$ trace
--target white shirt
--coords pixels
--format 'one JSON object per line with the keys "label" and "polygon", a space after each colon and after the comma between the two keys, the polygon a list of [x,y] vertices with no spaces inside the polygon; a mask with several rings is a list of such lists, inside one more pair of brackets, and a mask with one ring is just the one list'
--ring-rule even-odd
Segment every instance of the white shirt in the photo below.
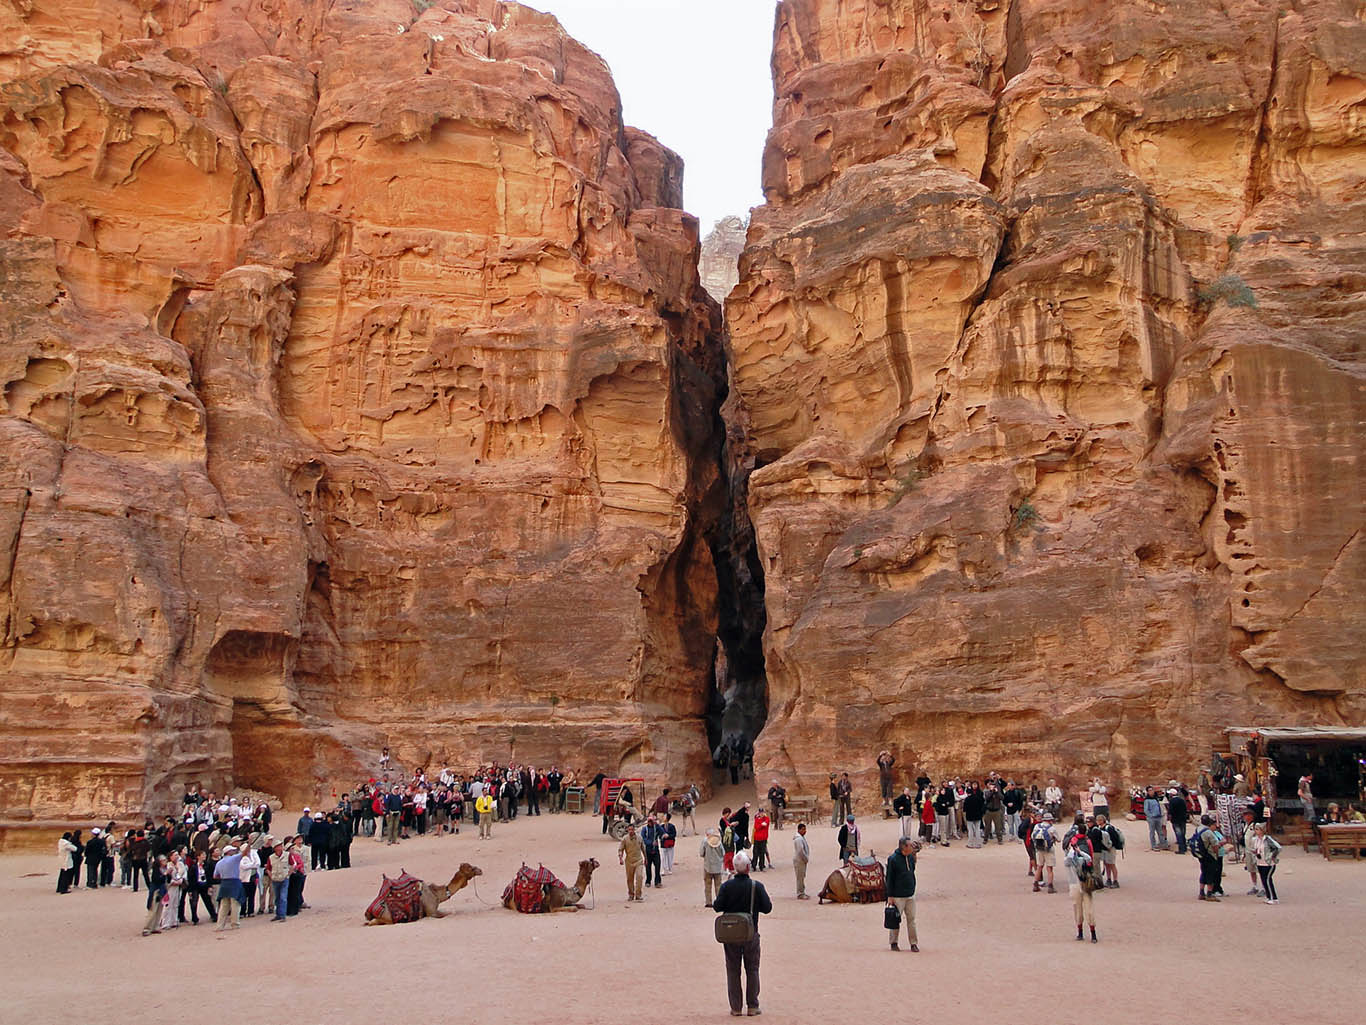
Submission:
{"label": "white shirt", "polygon": [[470,795],[472,799],[476,800],[482,796],[484,792],[483,782],[477,781],[470,784]]}
{"label": "white shirt", "polygon": [[809,843],[806,837],[800,833],[796,833],[793,840],[794,850],[794,860],[806,862],[809,861],[810,855]]}
{"label": "white shirt", "polygon": [[259,855],[255,849],[248,848],[242,855],[239,864],[239,878],[243,883],[250,882],[259,872],[261,864]]}
{"label": "white shirt", "polygon": [[1090,791],[1093,807],[1098,805],[1108,807],[1108,800],[1106,794],[1106,788],[1102,785],[1097,784],[1092,786]]}
{"label": "white shirt", "polygon": [[1061,788],[1054,786],[1049,786],[1045,792],[1045,803],[1061,803],[1063,796]]}

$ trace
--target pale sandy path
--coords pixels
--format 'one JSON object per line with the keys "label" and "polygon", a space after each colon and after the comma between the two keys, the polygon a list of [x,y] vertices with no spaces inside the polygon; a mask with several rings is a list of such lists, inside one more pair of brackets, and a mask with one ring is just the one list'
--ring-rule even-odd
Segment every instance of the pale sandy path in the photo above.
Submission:
{"label": "pale sandy path", "polygon": [[[711,937],[711,914],[703,909],[696,838],[681,840],[676,872],[641,905],[628,905],[614,849],[591,816],[541,816],[500,827],[481,844],[467,827],[459,837],[417,839],[393,849],[358,838],[351,871],[311,874],[307,891],[313,910],[279,926],[260,917],[221,937],[205,925],[142,939],[142,896],[115,889],[56,897],[54,855],[0,857],[5,957],[0,960],[4,1021],[35,1025],[88,1018],[96,1007],[152,1025],[217,1016],[230,1007],[299,1025],[373,1025],[392,1022],[569,1023],[711,1022],[728,1020],[721,952]],[[1029,1020],[1020,1003],[1030,988],[1052,1009],[1064,995],[1101,987],[1107,1024],[1146,1023],[1188,1016],[1191,1004],[1172,995],[1175,979],[1209,998],[1214,1021],[1266,1007],[1272,1022],[1358,1025],[1364,1016],[1354,995],[1366,933],[1366,862],[1325,862],[1316,854],[1288,851],[1278,875],[1283,904],[1273,908],[1246,896],[1246,877],[1230,871],[1222,905],[1197,903],[1192,858],[1146,852],[1146,830],[1130,823],[1120,890],[1097,895],[1101,944],[1074,943],[1068,897],[1031,894],[1020,844],[968,851],[961,844],[925,853],[919,871],[921,954],[888,951],[879,907],[834,907],[794,901],[789,830],[774,836],[779,867],[760,875],[774,897],[775,913],[763,922],[763,1005],[767,1021],[932,1022],[937,1025]],[[595,911],[534,918],[483,905],[469,889],[446,904],[450,917],[404,926],[365,929],[360,913],[376,891],[381,870],[445,879],[462,859],[484,868],[478,894],[493,904],[521,861],[543,861],[567,881],[587,855],[600,859]],[[834,832],[823,824],[812,829],[814,887],[835,862]],[[882,856],[892,847],[896,824],[864,818],[865,833]],[[711,822],[720,805],[713,802],[697,818]]]}

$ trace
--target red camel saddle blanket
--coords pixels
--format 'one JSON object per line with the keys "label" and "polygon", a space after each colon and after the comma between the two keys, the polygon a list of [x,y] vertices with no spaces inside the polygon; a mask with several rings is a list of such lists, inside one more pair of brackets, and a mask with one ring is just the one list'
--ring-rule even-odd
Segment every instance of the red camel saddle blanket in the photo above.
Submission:
{"label": "red camel saddle blanket", "polygon": [[421,895],[422,881],[403,871],[396,879],[384,876],[379,893],[366,911],[366,919],[378,918],[386,906],[395,922],[416,921],[421,915]]}
{"label": "red camel saddle blanket", "polygon": [[885,876],[882,864],[874,858],[855,858],[850,861],[849,873],[851,887],[868,900],[880,901],[885,899]]}
{"label": "red camel saddle blanket", "polygon": [[503,892],[502,899],[505,904],[509,897],[513,897],[515,910],[525,913],[538,913],[544,910],[544,898],[547,887],[564,885],[551,872],[542,865],[534,870],[523,864],[514,879]]}

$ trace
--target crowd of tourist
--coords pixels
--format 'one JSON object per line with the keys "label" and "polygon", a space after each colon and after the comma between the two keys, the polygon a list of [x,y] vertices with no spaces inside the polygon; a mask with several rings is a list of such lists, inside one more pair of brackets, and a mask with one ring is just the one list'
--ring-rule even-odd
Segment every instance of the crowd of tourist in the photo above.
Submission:
{"label": "crowd of tourist", "polygon": [[[695,786],[672,796],[667,787],[644,812],[627,785],[609,809],[602,803],[603,773],[584,780],[575,770],[491,764],[470,772],[396,773],[385,751],[378,773],[340,796],[329,811],[306,808],[289,835],[272,833],[273,809],[261,800],[187,790],[179,814],[122,831],[115,824],[64,833],[59,842],[58,893],[112,887],[146,892],[143,936],[200,923],[200,911],[221,930],[238,928],[241,920],[263,915],[282,922],[308,908],[303,896],[309,872],[348,869],[353,840],[362,837],[393,845],[416,836],[458,834],[467,820],[486,839],[496,825],[568,810],[570,794],[578,811],[593,807],[602,814],[604,834],[615,817],[627,826],[618,850],[631,902],[673,873],[680,807],[685,827],[700,796]],[[992,844],[1022,843],[1033,893],[1056,893],[1059,860],[1071,895],[1078,938],[1098,942],[1093,893],[1121,887],[1118,858],[1126,837],[1111,821],[1110,788],[1098,778],[1069,797],[1053,778],[1043,787],[992,772],[982,779],[947,778],[936,783],[923,771],[896,795],[889,752],[877,757],[883,813],[899,820],[900,842],[887,866],[890,943],[895,950],[902,927],[917,951],[914,912],[915,862],[926,850],[964,840],[970,850]],[[1281,846],[1268,832],[1268,804],[1261,792],[1235,775],[1226,782],[1244,801],[1243,827],[1227,836],[1216,827],[1212,794],[1176,781],[1129,791],[1130,808],[1146,819],[1149,850],[1192,854],[1198,865],[1198,899],[1222,900],[1225,862],[1241,863],[1249,874],[1249,894],[1279,904],[1274,878]],[[773,868],[772,831],[783,830],[789,802],[786,789],[775,779],[767,792],[767,807],[726,807],[699,845],[705,907],[714,907],[726,881]],[[837,859],[845,867],[859,857],[863,843],[849,773],[828,774]],[[812,854],[805,821],[792,838],[797,899],[806,900],[805,873]],[[1366,821],[1359,809],[1328,805],[1326,821]],[[1059,833],[1064,811],[1076,809],[1069,829]]]}
{"label": "crowd of tourist", "polygon": [[350,837],[341,808],[329,813],[305,811],[294,834],[278,838],[271,832],[273,812],[268,803],[202,793],[194,786],[185,794],[180,814],[120,831],[113,822],[91,829],[88,840],[81,829],[65,833],[58,843],[59,865],[58,894],[79,891],[83,866],[87,891],[108,887],[146,892],[143,936],[157,934],[187,924],[200,925],[200,911],[221,930],[239,928],[240,920],[269,914],[272,921],[283,921],[309,907],[302,897],[309,871],[348,868]]}

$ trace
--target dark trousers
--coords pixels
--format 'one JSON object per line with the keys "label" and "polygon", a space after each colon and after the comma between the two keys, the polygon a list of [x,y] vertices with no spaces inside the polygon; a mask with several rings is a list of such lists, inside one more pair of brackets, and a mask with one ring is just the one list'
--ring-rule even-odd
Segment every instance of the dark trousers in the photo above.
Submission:
{"label": "dark trousers", "polygon": [[345,869],[350,868],[350,843],[348,842],[342,847],[338,853],[339,861],[338,867]]}
{"label": "dark trousers", "polygon": [[753,867],[757,870],[763,870],[770,865],[767,850],[768,840],[759,840],[754,842],[753,847],[754,856],[753,861]]}
{"label": "dark trousers", "polygon": [[535,790],[533,789],[528,791],[527,800],[527,811],[528,815],[540,815],[540,806],[539,797]]}
{"label": "dark trousers", "polygon": [[743,1010],[740,975],[742,961],[745,972],[744,1005],[750,1008],[757,1008],[759,995],[760,937],[756,934],[747,944],[724,944],[729,1003],[732,1011],[737,1013]]}
{"label": "dark trousers", "polygon": [[99,878],[101,865],[99,861],[86,859],[86,888],[95,889],[99,887]]}
{"label": "dark trousers", "polygon": [[291,873],[289,878],[286,904],[288,916],[295,916],[301,908],[304,882],[303,874],[297,873]]}
{"label": "dark trousers", "polygon": [[115,868],[115,859],[113,855],[108,855],[102,859],[100,869],[100,885],[104,887],[112,886]]}
{"label": "dark trousers", "polygon": [[310,846],[311,860],[310,869],[317,870],[325,867],[326,851],[320,846]]}
{"label": "dark trousers", "polygon": [[140,877],[149,889],[151,885],[148,867],[148,863],[144,861],[134,861],[132,864],[132,887],[134,892],[138,892],[138,881]]}
{"label": "dark trousers", "polygon": [[255,914],[256,900],[256,895],[258,883],[257,877],[253,877],[251,880],[242,882],[243,890],[241,917],[251,917]]}
{"label": "dark trousers", "polygon": [[1185,854],[1187,845],[1186,830],[1186,821],[1179,822],[1173,821],[1172,826],[1176,837],[1178,852],[1180,854]]}
{"label": "dark trousers", "polygon": [[[189,889],[186,894],[189,902],[191,918],[194,923],[198,924],[198,904],[202,899],[205,911],[211,921],[217,922],[217,914],[207,887]],[[184,920],[183,910],[180,915],[180,919]]]}
{"label": "dark trousers", "polygon": [[1269,899],[1278,899],[1272,878],[1277,866],[1273,865],[1267,866],[1258,865],[1257,869],[1264,890]]}
{"label": "dark trousers", "polygon": [[645,886],[651,886],[651,873],[653,872],[654,885],[661,885],[661,858],[658,846],[645,847]]}
{"label": "dark trousers", "polygon": [[75,870],[70,867],[59,870],[56,893],[67,893],[70,889]]}

